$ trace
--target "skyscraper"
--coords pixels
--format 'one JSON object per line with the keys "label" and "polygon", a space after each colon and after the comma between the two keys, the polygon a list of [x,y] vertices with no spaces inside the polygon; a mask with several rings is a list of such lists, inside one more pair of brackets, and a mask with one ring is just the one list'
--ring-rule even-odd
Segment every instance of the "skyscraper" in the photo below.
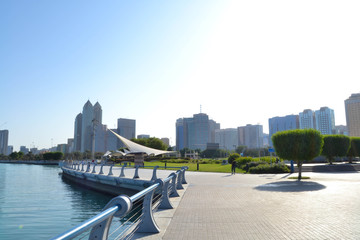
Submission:
{"label": "skyscraper", "polygon": [[77,152],[81,151],[81,143],[82,131],[82,113],[79,113],[76,118],[75,120],[74,129],[74,151]]}
{"label": "skyscraper", "polygon": [[218,143],[220,149],[229,150],[235,150],[238,145],[238,130],[235,128],[228,128],[226,129],[216,129],[215,132],[215,143]]}
{"label": "skyscraper", "polygon": [[243,145],[248,147],[249,148],[261,148],[264,146],[263,141],[263,126],[261,125],[255,125],[247,124],[246,126],[238,127],[238,137],[239,145]]}
{"label": "skyscraper", "polygon": [[7,155],[8,149],[8,141],[9,131],[7,130],[0,130],[0,154]]}
{"label": "skyscraper", "polygon": [[177,120],[176,125],[176,142],[177,146],[176,147],[178,151],[184,148],[188,148],[193,150],[198,149],[205,150],[207,146],[207,143],[213,143],[215,140],[215,130],[220,129],[220,125],[214,121],[209,119],[208,115],[203,113],[195,114],[194,113],[193,118],[181,118]]}
{"label": "skyscraper", "polygon": [[334,110],[331,109],[327,107],[321,107],[320,110],[315,111],[315,119],[316,129],[320,131],[322,133],[321,134],[325,135],[334,134],[335,124]]}
{"label": "skyscraper", "polygon": [[[118,121],[117,133],[121,136],[126,138],[129,139],[135,138],[136,134],[136,120],[130,119],[119,118]],[[125,146],[119,139],[118,142],[118,148],[121,148]]]}
{"label": "skyscraper", "polygon": [[347,125],[349,132],[349,136],[360,137],[360,93],[356,93],[358,94],[352,94],[349,98],[345,100],[345,105],[346,119]]}
{"label": "skyscraper", "polygon": [[272,147],[273,145],[271,139],[272,135],[279,131],[283,131],[290,130],[299,129],[299,116],[297,115],[289,115],[282,117],[278,117],[270,118],[269,121],[269,138],[270,146]]}
{"label": "skyscraper", "polygon": [[316,129],[315,118],[315,112],[310,109],[305,109],[303,112],[299,113],[299,128],[302,129]]}
{"label": "skyscraper", "polygon": [[85,104],[83,108],[82,114],[82,118],[81,143],[81,152],[90,151],[92,151],[92,139],[93,129],[94,111],[93,106],[89,100],[88,100]]}

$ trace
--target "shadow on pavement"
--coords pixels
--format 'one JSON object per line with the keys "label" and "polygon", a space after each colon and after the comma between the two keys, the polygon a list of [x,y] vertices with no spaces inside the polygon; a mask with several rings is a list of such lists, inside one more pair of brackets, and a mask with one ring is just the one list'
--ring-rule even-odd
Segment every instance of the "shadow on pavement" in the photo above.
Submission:
{"label": "shadow on pavement", "polygon": [[327,187],[323,185],[315,182],[307,181],[282,181],[278,182],[275,182],[269,183],[255,187],[254,189],[261,191],[285,192],[299,192],[312,191],[316,191],[321,190],[326,188]]}

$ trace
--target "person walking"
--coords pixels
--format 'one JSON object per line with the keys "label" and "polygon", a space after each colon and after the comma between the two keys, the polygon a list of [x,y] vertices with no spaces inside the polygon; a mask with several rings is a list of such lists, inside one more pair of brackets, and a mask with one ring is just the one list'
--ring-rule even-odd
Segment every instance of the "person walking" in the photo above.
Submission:
{"label": "person walking", "polygon": [[236,173],[236,162],[234,159],[231,165],[231,169],[233,175],[234,174]]}

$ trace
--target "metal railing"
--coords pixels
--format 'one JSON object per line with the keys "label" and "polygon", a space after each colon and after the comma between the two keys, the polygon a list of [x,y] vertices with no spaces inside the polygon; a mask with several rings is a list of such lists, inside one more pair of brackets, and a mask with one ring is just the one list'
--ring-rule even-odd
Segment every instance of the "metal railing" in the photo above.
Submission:
{"label": "metal railing", "polygon": [[[172,173],[166,179],[156,179],[152,185],[145,189],[131,196],[121,195],[114,198],[105,206],[102,212],[52,239],[56,240],[80,238],[81,239],[88,237],[88,239],[130,239],[136,233],[159,233],[160,230],[155,221],[152,213],[158,209],[172,209],[173,207],[169,197],[179,197],[177,190],[183,189],[182,184],[186,184],[185,175],[187,167],[183,167],[182,169]],[[76,171],[81,171],[79,166],[75,164],[68,167]],[[114,217],[120,218],[120,221],[113,221]],[[154,168],[155,176],[157,168]]]}

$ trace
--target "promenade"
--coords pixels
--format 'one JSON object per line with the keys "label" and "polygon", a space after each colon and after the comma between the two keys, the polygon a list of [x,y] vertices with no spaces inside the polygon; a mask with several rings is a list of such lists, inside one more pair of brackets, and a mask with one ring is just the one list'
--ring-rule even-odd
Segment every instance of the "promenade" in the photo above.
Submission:
{"label": "promenade", "polygon": [[286,179],[290,176],[297,176],[297,174],[270,174],[260,175],[240,174],[232,175],[225,173],[205,173],[187,172],[186,177],[188,184],[185,190],[180,191],[182,196],[175,205],[176,209],[170,211],[156,214],[156,220],[162,229],[160,234],[150,235],[136,235],[136,239],[164,239],[169,240],[184,239],[188,240],[195,239],[360,239],[360,173],[317,173],[305,172],[302,176],[308,176],[312,179],[300,181]]}

